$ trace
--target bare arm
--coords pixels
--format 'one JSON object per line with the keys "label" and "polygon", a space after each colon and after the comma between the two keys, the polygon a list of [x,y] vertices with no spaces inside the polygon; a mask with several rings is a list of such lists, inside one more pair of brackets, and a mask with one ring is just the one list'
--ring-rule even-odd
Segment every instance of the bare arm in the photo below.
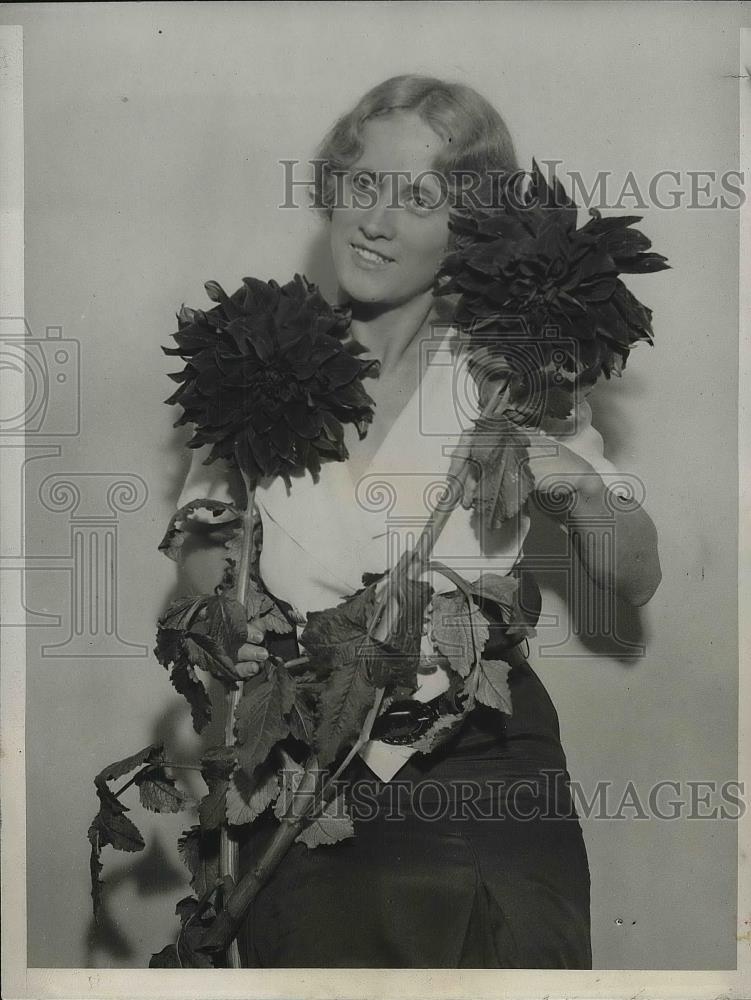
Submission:
{"label": "bare arm", "polygon": [[[558,454],[551,456],[531,455],[529,464],[537,482],[544,484],[546,477],[555,484],[554,490],[566,489],[571,495],[568,505],[546,503],[545,490],[538,490],[537,501],[539,507],[565,525],[570,535],[574,549],[588,576],[600,588],[614,591],[618,597],[634,607],[644,606],[651,598],[660,584],[662,576],[659,558],[657,531],[647,511],[635,501],[628,503],[607,498],[607,485],[591,464],[560,442],[547,439],[557,446]],[[615,547],[612,560],[602,557],[611,544]]]}

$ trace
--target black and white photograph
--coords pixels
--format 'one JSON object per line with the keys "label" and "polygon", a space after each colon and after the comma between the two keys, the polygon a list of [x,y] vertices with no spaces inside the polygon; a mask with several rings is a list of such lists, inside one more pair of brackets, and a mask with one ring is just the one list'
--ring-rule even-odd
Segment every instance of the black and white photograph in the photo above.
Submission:
{"label": "black and white photograph", "polygon": [[0,414],[3,997],[29,998],[613,998],[742,998],[751,990],[751,895],[748,882],[748,509],[751,103],[751,6],[745,2],[211,2],[0,4]]}

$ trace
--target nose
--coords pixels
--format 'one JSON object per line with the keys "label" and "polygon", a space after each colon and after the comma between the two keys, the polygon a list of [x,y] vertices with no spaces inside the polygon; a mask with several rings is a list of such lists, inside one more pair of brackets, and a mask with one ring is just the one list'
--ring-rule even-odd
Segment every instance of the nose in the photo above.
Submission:
{"label": "nose", "polygon": [[388,198],[383,192],[379,192],[377,203],[371,207],[360,209],[359,229],[365,238],[374,242],[379,240],[390,240],[394,238],[396,228],[395,209],[389,207]]}

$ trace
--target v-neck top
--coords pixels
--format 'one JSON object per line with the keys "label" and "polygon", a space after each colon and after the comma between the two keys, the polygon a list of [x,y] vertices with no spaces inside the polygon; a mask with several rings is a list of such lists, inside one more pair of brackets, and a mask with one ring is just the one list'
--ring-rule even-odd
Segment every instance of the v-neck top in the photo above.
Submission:
{"label": "v-neck top", "polygon": [[[323,462],[317,483],[309,472],[293,476],[289,489],[280,477],[261,480],[254,497],[263,523],[263,546],[260,559],[260,574],[269,591],[304,614],[333,606],[362,586],[363,573],[379,573],[394,567],[405,548],[414,545],[445,485],[451,454],[463,433],[480,414],[475,382],[466,370],[466,344],[452,326],[424,347],[422,378],[356,483],[343,462]],[[475,513],[456,504],[434,548],[433,557],[472,581],[482,572],[509,573],[521,557],[523,543],[531,522],[523,511],[496,530],[483,529]],[[242,479],[223,459],[204,466],[212,446],[193,450],[191,465],[177,504],[178,508],[196,499],[213,499],[244,506]],[[547,435],[581,456],[600,474],[616,474],[616,467],[604,457],[602,436],[592,427],[590,405],[582,399],[571,418]],[[354,453],[360,443],[355,426],[346,423],[343,437],[349,453]],[[438,593],[454,589],[450,580],[434,575],[426,577]]]}

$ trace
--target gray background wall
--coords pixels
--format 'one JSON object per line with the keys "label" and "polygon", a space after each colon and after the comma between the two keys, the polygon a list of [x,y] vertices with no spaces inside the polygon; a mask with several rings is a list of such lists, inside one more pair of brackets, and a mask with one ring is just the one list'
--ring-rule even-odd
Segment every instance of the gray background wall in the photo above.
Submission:
{"label": "gray background wall", "polygon": [[[37,500],[40,483],[51,473],[132,473],[144,479],[149,497],[135,513],[119,515],[117,577],[120,636],[151,649],[156,617],[175,588],[174,566],[157,551],[189,459],[167,406],[169,360],[163,356],[179,303],[204,304],[202,281],[215,277],[231,291],[245,274],[283,279],[297,269],[325,278],[318,222],[304,211],[279,212],[282,158],[307,158],[329,122],[370,85],[398,72],[419,71],[469,82],[495,101],[511,127],[521,159],[555,158],[591,179],[601,169],[647,182],[657,170],[723,170],[737,167],[737,28],[749,12],[724,4],[296,5],[198,3],[161,5],[5,5],[0,20],[25,26],[26,314],[36,337],[53,324],[81,343],[81,434],[63,441],[62,454],[27,464],[26,551],[67,556],[70,515],[45,509]],[[568,640],[565,657],[533,659],[558,708],[571,771],[586,789],[605,778],[621,791],[631,779],[643,795],[658,780],[732,779],[737,770],[736,532],[737,212],[647,209],[643,226],[674,270],[631,284],[656,313],[656,346],[635,351],[625,379],[597,396],[594,413],[610,460],[647,483],[647,505],[659,530],[664,580],[653,602],[639,614],[620,609],[621,634],[646,644],[646,656],[625,661],[602,644]],[[70,631],[71,581],[67,570],[29,573],[27,607],[63,617],[61,627],[29,629],[27,741],[29,965],[39,967],[142,966],[173,934],[173,904],[187,889],[173,846],[190,817],[137,819],[153,847],[133,858],[105,852],[109,907],[117,925],[99,939],[90,934],[86,830],[96,807],[91,778],[104,765],[162,736],[187,760],[193,747],[188,716],[152,657],[45,657],[40,647],[64,640]],[[584,825],[593,877],[594,963],[601,968],[728,968],[736,957],[736,846],[734,825],[703,820],[588,821]],[[540,635],[547,642],[564,636],[570,615],[553,580],[545,591],[545,610],[561,622]]]}

